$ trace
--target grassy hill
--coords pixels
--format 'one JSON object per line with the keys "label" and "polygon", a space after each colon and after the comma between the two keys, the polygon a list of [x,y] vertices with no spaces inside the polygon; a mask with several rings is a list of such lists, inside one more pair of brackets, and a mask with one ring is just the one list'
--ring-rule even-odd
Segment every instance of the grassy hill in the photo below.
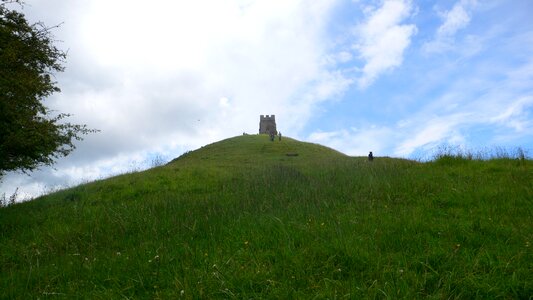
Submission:
{"label": "grassy hill", "polygon": [[503,159],[480,161],[448,156],[426,163],[379,157],[372,162],[348,156],[325,147],[285,138],[271,143],[265,135],[247,135],[220,141],[184,155],[165,166],[94,182],[0,209],[0,298],[40,299],[201,298],[345,298],[349,299],[366,298],[529,298],[533,293],[533,162],[529,160]]}

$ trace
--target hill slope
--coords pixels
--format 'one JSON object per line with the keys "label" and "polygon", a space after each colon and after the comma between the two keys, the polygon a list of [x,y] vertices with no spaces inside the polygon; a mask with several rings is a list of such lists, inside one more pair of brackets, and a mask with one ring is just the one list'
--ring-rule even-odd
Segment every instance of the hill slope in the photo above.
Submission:
{"label": "hill slope", "polygon": [[138,173],[128,174],[80,186],[24,203],[0,209],[0,298],[255,298],[373,298],[377,297],[406,298],[432,297],[441,298],[526,298],[533,294],[532,218],[533,214],[532,161],[507,159],[487,161],[445,160],[423,164],[405,160],[378,158],[371,163],[362,158],[349,157],[331,149],[286,138],[271,143],[266,136],[251,135],[227,139],[182,156],[165,166]]}

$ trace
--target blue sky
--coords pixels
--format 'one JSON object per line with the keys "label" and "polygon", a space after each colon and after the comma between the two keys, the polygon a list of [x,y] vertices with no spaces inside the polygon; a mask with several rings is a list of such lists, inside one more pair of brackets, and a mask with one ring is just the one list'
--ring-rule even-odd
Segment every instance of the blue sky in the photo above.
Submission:
{"label": "blue sky", "polygon": [[[337,100],[321,107],[319,132],[310,128],[315,124],[308,124],[312,140],[334,145],[349,153],[362,154],[365,148],[387,155],[409,157],[424,152],[430,152],[440,145],[445,144],[459,145],[475,149],[493,146],[522,147],[531,148],[532,144],[533,79],[532,75],[533,25],[530,16],[533,11],[533,3],[525,1],[514,1],[511,5],[504,1],[428,1],[418,2],[398,1],[411,9],[400,22],[390,25],[415,29],[406,34],[410,43],[402,49],[396,60],[383,67],[371,84],[362,86],[356,82],[362,75],[358,71],[368,63],[350,44],[352,40],[342,43],[338,47],[351,53],[355,58],[340,67],[359,70],[349,74],[356,80]],[[383,2],[373,2],[371,11],[365,15],[357,14],[356,27],[385,12]],[[352,139],[351,147],[346,147],[347,139]],[[343,14],[344,21],[352,17],[348,14]],[[368,140],[367,144],[360,144],[360,139]],[[367,135],[379,136],[379,141]],[[368,5],[359,0],[358,5]],[[348,7],[354,3],[344,3]]]}
{"label": "blue sky", "polygon": [[170,159],[186,151],[245,132],[257,133],[260,114],[275,114],[279,129],[284,135],[329,146],[350,155],[365,155],[372,150],[376,156],[423,158],[447,143],[476,150],[488,147],[519,147],[533,151],[533,2],[527,0],[507,1],[457,0],[453,1],[357,0],[240,0],[154,1],[126,0],[28,0],[22,10],[30,20],[62,25],[54,31],[59,47],[68,51],[66,71],[56,76],[62,90],[45,101],[50,108],[73,114],[71,122],[85,124],[102,131],[87,137],[69,157],[62,159],[52,168],[43,168],[30,176],[14,173],[4,177],[0,190],[9,194],[18,186],[23,197],[31,197],[53,189],[148,167],[154,155]]}

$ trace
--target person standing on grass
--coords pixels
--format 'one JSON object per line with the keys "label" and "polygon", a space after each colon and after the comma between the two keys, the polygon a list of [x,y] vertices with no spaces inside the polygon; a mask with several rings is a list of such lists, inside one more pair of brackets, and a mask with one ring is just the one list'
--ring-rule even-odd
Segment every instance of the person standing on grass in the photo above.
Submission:
{"label": "person standing on grass", "polygon": [[279,140],[280,142],[282,138],[282,134],[280,131],[279,133]]}
{"label": "person standing on grass", "polygon": [[368,159],[369,161],[373,161],[374,157],[373,158],[373,153],[371,152],[369,152]]}

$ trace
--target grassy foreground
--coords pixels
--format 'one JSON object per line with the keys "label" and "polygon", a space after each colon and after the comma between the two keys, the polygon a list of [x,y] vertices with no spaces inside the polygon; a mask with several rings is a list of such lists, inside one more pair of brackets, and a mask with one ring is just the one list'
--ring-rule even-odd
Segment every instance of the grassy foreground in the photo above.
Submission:
{"label": "grassy foreground", "polygon": [[364,158],[353,158],[324,147],[285,138],[271,143],[267,136],[249,135],[223,140],[187,154],[162,167],[87,184],[0,209],[0,298],[39,299],[228,298],[324,299],[329,298],[428,298],[445,299],[530,298],[533,293],[533,161],[505,159],[481,161],[449,157],[426,163],[378,157],[371,163]]}

